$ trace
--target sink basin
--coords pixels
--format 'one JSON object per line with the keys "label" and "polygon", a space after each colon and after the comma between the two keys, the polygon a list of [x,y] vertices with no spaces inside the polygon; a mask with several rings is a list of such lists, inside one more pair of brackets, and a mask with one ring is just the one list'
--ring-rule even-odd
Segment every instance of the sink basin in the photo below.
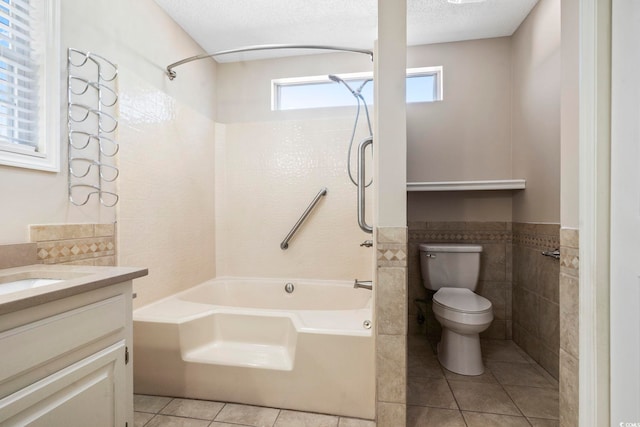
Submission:
{"label": "sink basin", "polygon": [[17,280],[4,283],[0,283],[0,295],[1,295],[28,289],[36,288],[64,281],[59,279],[31,278]]}

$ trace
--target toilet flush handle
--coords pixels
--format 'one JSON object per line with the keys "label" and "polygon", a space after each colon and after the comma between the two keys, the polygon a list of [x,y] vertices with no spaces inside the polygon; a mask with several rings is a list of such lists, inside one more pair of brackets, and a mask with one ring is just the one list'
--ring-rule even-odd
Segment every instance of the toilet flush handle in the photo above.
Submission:
{"label": "toilet flush handle", "polygon": [[436,254],[431,253],[427,253],[424,255],[428,258],[436,258]]}

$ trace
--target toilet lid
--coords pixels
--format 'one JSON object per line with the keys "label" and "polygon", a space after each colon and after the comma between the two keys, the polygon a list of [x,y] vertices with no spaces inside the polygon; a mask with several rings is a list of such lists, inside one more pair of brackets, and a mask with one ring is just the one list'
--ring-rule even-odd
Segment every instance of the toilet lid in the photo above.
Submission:
{"label": "toilet lid", "polygon": [[452,310],[464,312],[483,312],[491,309],[492,305],[489,300],[472,292],[471,290],[464,288],[448,288],[444,287],[437,291],[433,297],[433,300],[437,303]]}

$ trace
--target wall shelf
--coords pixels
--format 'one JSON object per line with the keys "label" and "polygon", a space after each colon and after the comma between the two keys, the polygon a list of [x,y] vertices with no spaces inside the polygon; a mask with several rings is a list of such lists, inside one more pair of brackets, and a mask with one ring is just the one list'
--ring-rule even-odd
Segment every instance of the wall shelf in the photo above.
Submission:
{"label": "wall shelf", "polygon": [[477,191],[500,190],[521,190],[525,189],[526,180],[522,179],[514,179],[510,180],[495,180],[473,181],[452,181],[430,182],[407,182],[407,191]]}

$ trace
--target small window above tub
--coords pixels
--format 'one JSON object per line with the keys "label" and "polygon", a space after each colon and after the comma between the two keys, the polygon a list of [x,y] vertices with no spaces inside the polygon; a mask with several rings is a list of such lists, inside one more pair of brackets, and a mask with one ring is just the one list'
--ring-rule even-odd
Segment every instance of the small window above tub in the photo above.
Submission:
{"label": "small window above tub", "polygon": [[[328,75],[312,76],[276,79],[272,80],[272,110],[275,111],[348,106],[354,105],[354,96],[342,85],[330,79]],[[406,88],[406,98],[408,103],[441,101],[443,97],[442,82],[443,66],[407,69]],[[354,90],[361,88],[361,94],[370,106],[373,102],[373,81],[365,82],[373,78],[373,73],[369,72],[359,73],[337,74],[336,76],[343,80]]]}
{"label": "small window above tub", "polygon": [[0,164],[4,165],[58,172],[60,164],[60,150],[59,53],[59,0],[0,0]]}

